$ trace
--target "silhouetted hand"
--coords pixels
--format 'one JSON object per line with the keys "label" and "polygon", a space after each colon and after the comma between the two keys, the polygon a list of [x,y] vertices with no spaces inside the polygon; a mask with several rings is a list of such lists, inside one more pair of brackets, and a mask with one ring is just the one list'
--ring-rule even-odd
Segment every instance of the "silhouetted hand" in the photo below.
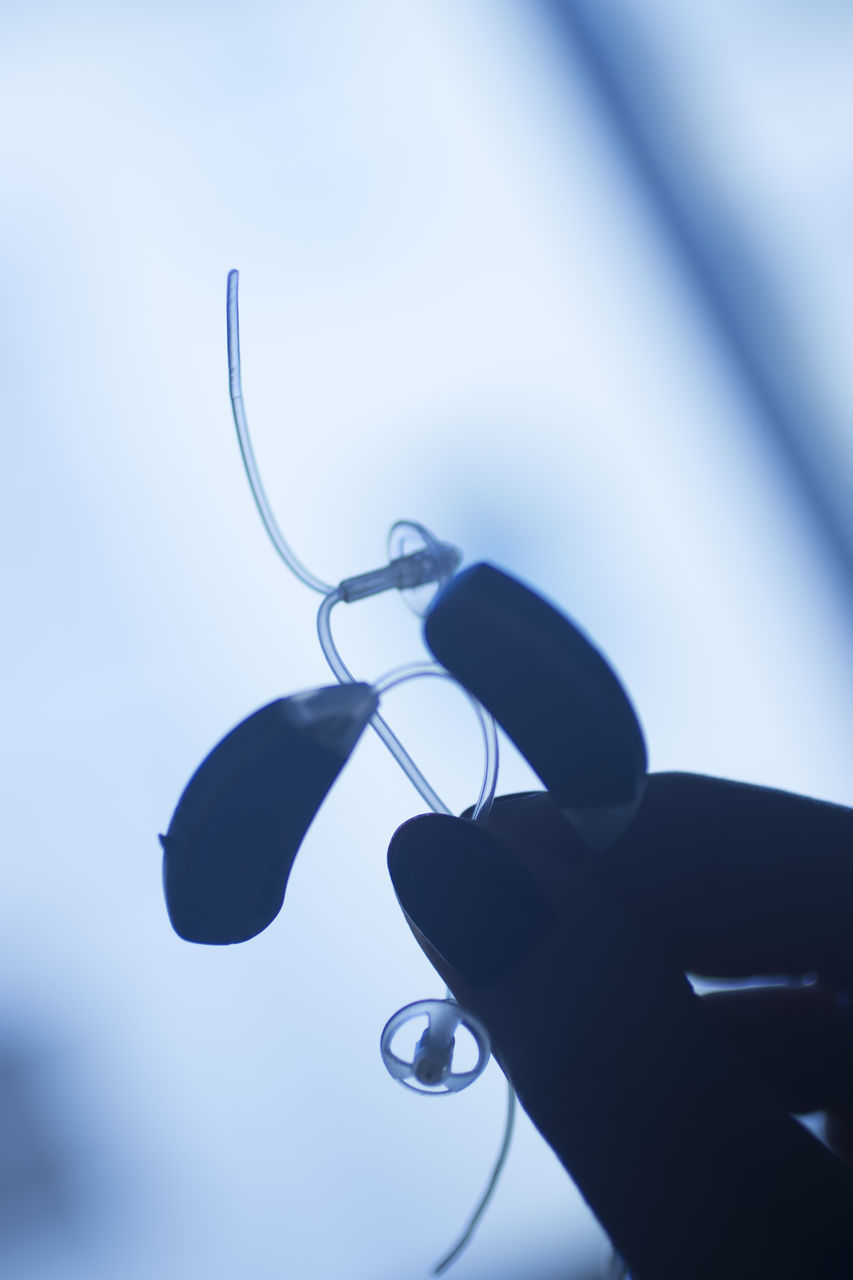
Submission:
{"label": "silhouetted hand", "polygon": [[[853,1015],[846,992],[853,991],[853,811],[770,790],[686,774],[651,775],[641,808],[629,831],[605,853],[589,854],[547,793],[500,798],[485,823],[436,815],[419,816],[400,827],[389,848],[389,866],[398,898],[423,948],[458,999],[488,1026],[498,1059],[531,1118],[578,1185],[637,1280],[684,1280],[853,1276],[853,1172],[789,1114],[828,1111],[828,1136],[840,1153],[851,1148],[847,1109],[853,1109]],[[803,982],[695,996],[684,973],[729,980],[783,974]]]}

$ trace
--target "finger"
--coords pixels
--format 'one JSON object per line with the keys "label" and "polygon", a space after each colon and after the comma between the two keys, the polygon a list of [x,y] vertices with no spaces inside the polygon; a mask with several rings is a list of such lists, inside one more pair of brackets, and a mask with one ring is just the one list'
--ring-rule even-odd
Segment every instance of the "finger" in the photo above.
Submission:
{"label": "finger", "polygon": [[797,1114],[853,1108],[853,1019],[849,1005],[834,993],[816,984],[800,988],[775,987],[716,992],[701,997],[704,1005],[727,1040],[742,1054],[760,1079],[786,1110]]}
{"label": "finger", "polygon": [[[714,977],[821,973],[840,986],[853,987],[853,810],[774,790],[696,775],[670,773],[650,775],[640,809],[626,833],[611,848],[588,857],[589,870],[631,913],[640,913],[682,969]],[[525,831],[574,857],[584,857],[577,840],[550,795],[542,792],[507,798],[493,809],[489,822],[492,829],[512,829],[521,840]]]}
{"label": "finger", "polygon": [[[726,1038],[743,1054],[760,1079],[788,1111],[798,1114],[853,1106],[853,1010],[847,993],[814,983],[804,987],[755,988],[717,993],[703,997],[707,1008],[714,1014]],[[590,858],[547,794],[539,792],[499,798],[486,825],[490,830],[513,841],[516,855],[534,875],[545,876],[548,856],[568,859],[598,875],[609,854],[597,854]],[[720,938],[712,940],[720,955],[719,968],[732,964],[730,933],[721,927]],[[637,855],[627,857],[628,836],[620,843],[619,856],[634,869]],[[847,863],[847,852],[841,852],[839,863]],[[656,888],[664,874],[653,875]],[[722,784],[720,790],[727,794],[730,784]],[[644,878],[634,874],[633,881],[639,884]],[[677,870],[681,873],[683,860],[678,861]],[[813,966],[801,963],[799,971]],[[809,953],[815,962],[821,957]],[[642,900],[648,902],[648,889]]]}
{"label": "finger", "polygon": [[575,859],[560,851],[540,849],[532,871],[508,839],[463,820],[431,814],[408,822],[394,835],[388,864],[400,903],[458,999],[484,1020],[524,1107],[576,1181],[638,1279],[673,1280],[677,1277],[834,1276],[853,1264],[853,1176],[771,1099],[644,927]]}
{"label": "finger", "polygon": [[[804,987],[767,987],[715,993],[703,998],[703,1003],[716,1018],[725,1037],[742,1053],[763,1083],[787,1111],[799,1114],[853,1107],[853,1011],[848,994],[814,983]],[[543,875],[547,849],[596,873],[607,854],[588,858],[568,824],[543,792],[498,798],[487,827],[514,840],[517,856],[533,873]],[[730,938],[724,932],[718,943],[724,948]],[[731,958],[724,952],[725,964]],[[846,852],[839,861],[846,862]]]}
{"label": "finger", "polygon": [[628,833],[595,867],[612,889],[664,930],[688,971],[717,976],[759,974],[825,972],[853,985],[853,931],[850,927],[853,887],[853,811],[779,791],[687,774],[663,774],[650,777],[642,808]]}

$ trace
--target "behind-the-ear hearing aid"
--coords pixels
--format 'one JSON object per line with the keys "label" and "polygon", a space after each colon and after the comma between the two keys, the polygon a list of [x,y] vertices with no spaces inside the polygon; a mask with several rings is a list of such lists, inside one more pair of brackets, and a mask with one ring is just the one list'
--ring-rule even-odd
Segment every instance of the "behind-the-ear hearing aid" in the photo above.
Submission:
{"label": "behind-the-ear hearing aid", "polygon": [[368,685],[355,683],[316,690],[272,702],[243,721],[213,749],[186,786],[162,842],[164,889],[169,917],[175,931],[186,940],[210,944],[226,944],[246,941],[266,928],[281,910],[288,876],[297,852],[310,823],[377,706],[379,698]]}
{"label": "behind-the-ear hearing aid", "polygon": [[[213,749],[187,783],[162,842],[164,886],[169,917],[177,933],[189,941],[211,944],[242,943],[266,928],[280,911],[293,862],[311,821],[368,723],[376,731],[431,810],[450,812],[378,711],[380,699],[403,681],[429,676],[454,679],[468,698],[480,724],[484,746],[483,778],[471,820],[487,816],[495,794],[498,760],[496,720],[528,760],[590,848],[605,848],[627,827],[642,797],[646,750],[634,711],[608,663],[570,621],[527,587],[490,566],[481,565],[455,576],[462,554],[415,522],[400,521],[391,528],[387,564],[333,585],[315,576],[298,560],[281,533],[266,497],[252,449],[242,396],[236,271],[228,277],[227,306],[230,394],[241,453],[254,498],[270,540],[292,573],[322,597],[317,619],[318,641],[339,684],[275,700],[244,720]],[[458,1093],[480,1076],[490,1057],[489,1033],[447,993],[446,998],[416,1001],[391,1016],[380,1037],[380,1053],[390,1075],[408,1087],[424,1093]],[[426,612],[425,640],[440,664],[420,661],[392,671],[371,686],[356,680],[342,659],[331,634],[331,610],[386,590],[397,590],[417,612]],[[433,1270],[439,1275],[461,1254],[487,1205],[509,1151],[515,1098],[509,1086],[504,1136],[488,1186],[459,1241]],[[477,1055],[472,1067],[453,1070],[459,1033],[472,1038]],[[399,1052],[399,1032],[416,1020],[422,1025],[410,1057]]]}
{"label": "behind-the-ear hearing aid", "polygon": [[589,849],[605,849],[626,830],[641,803],[646,777],[646,751],[642,730],[624,688],[603,656],[568,618],[520,582],[484,563],[458,574],[439,594],[425,621],[425,639],[434,656],[492,714],[537,773]]}

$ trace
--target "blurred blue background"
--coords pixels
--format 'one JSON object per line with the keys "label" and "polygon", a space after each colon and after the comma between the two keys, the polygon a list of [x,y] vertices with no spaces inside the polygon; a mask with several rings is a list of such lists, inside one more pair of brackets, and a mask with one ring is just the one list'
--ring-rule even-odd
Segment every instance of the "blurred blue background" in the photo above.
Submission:
{"label": "blurred blue background", "polygon": [[[308,835],[276,924],[246,946],[214,950],[180,942],[165,917],[157,840],[192,769],[230,726],[273,697],[329,680],[314,636],[315,597],[286,573],[263,535],[239,461],[227,396],[224,301],[227,269],[240,267],[245,395],[259,463],[283,530],[314,573],[334,581],[381,564],[388,526],[403,516],[537,584],[585,627],[620,670],[646,729],[652,767],[703,770],[853,803],[851,434],[853,10],[832,0],[557,3],[513,0],[271,0],[12,4],[4,6],[0,118],[4,415],[2,484],[5,708],[0,924],[0,1272],[25,1280],[229,1277],[387,1280],[421,1276],[453,1241],[480,1193],[499,1142],[504,1092],[497,1067],[460,1097],[418,1099],[389,1080],[377,1055],[380,1027],[400,1004],[442,991],[398,912],[383,861],[390,833],[422,804],[376,740],[365,738]],[[525,1120],[494,1204],[455,1276],[554,1280],[590,1274],[605,1246],[579,1195]],[[386,712],[447,802],[461,810],[479,787],[479,732],[462,698],[432,681],[391,695]],[[341,613],[335,628],[348,663],[366,679],[423,654],[416,620],[398,599],[381,598]],[[529,785],[527,769],[507,750],[501,790]]]}

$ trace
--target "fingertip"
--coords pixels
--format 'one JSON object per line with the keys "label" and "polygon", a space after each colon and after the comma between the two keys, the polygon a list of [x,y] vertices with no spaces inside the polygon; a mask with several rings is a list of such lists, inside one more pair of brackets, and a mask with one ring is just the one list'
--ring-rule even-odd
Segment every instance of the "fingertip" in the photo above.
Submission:
{"label": "fingertip", "polygon": [[441,815],[433,815],[400,827],[392,840],[388,856],[389,870],[397,897],[410,922],[470,988],[477,990],[495,986],[522,960],[556,921],[554,909],[539,885],[494,836],[477,824]]}

